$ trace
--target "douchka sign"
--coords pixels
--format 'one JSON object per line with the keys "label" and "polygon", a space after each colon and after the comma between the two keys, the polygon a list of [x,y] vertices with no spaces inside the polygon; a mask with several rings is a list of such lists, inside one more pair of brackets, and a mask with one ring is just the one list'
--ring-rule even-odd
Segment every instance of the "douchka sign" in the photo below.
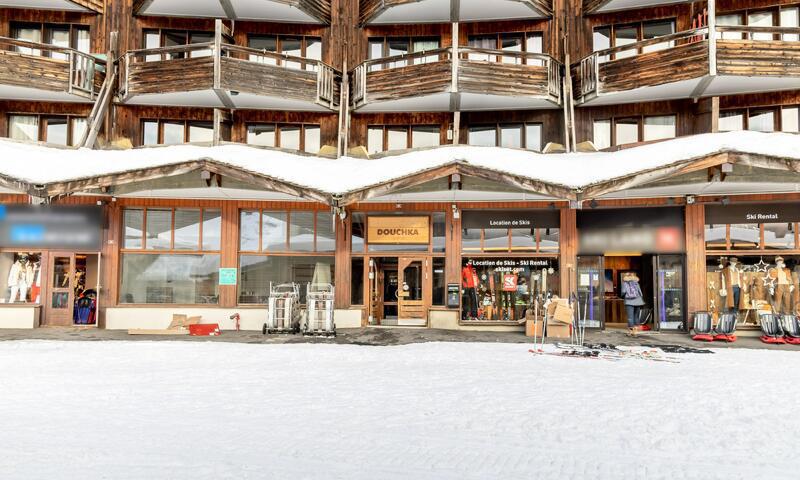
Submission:
{"label": "douchka sign", "polygon": [[99,251],[101,247],[102,209],[96,206],[45,206],[23,205],[0,205],[0,247],[9,248],[37,248],[75,250],[90,252]]}
{"label": "douchka sign", "polygon": [[482,211],[463,211],[462,228],[474,229],[513,228],[525,229],[536,228],[558,228],[560,224],[560,214],[558,210],[529,210],[507,211],[484,210]]}
{"label": "douchka sign", "polygon": [[800,221],[800,204],[784,203],[779,204],[746,204],[724,205],[707,205],[705,208],[705,224],[729,224],[752,223],[780,223]]}
{"label": "douchka sign", "polygon": [[428,244],[430,236],[429,225],[429,217],[425,216],[368,216],[368,223],[367,242],[373,244],[395,244],[399,245],[408,244]]}

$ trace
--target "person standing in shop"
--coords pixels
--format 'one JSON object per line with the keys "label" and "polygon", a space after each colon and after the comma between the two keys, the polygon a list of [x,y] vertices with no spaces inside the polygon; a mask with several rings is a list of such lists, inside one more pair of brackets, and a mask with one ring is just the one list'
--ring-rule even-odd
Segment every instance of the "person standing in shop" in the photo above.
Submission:
{"label": "person standing in shop", "polygon": [[478,319],[478,299],[476,290],[479,283],[478,276],[472,263],[472,260],[468,260],[464,267],[462,269],[462,283],[464,307],[464,312],[468,314],[467,319]]}
{"label": "person standing in shop", "polygon": [[625,304],[628,327],[631,333],[635,333],[635,331],[641,311],[641,307],[645,305],[641,288],[639,284],[639,279],[635,272],[628,272],[623,274],[622,294]]}

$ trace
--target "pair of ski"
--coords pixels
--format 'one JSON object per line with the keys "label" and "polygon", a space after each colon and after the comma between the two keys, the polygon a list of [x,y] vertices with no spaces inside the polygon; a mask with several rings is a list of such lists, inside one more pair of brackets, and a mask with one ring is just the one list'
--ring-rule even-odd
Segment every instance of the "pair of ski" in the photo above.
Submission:
{"label": "pair of ski", "polygon": [[640,352],[621,350],[612,345],[603,345],[585,346],[557,343],[553,345],[560,351],[554,352],[547,352],[541,349],[530,349],[529,352],[536,355],[546,355],[563,357],[593,359],[613,361],[617,361],[625,359],[636,359],[669,363],[680,363],[678,359],[662,356],[656,349]]}

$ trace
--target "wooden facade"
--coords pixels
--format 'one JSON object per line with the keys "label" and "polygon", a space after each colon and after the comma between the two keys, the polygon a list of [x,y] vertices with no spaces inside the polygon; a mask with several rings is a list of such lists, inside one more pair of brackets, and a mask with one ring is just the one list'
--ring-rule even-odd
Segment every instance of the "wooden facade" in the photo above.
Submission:
{"label": "wooden facade", "polygon": [[[612,11],[608,0],[502,0],[531,11],[526,17],[464,19],[449,0],[319,0],[263,1],[296,7],[310,18],[300,23],[272,18],[242,18],[228,8],[222,21],[198,12],[197,16],[151,14],[152,0],[73,0],[86,10],[49,11],[0,7],[0,136],[10,136],[12,116],[90,117],[106,74],[115,65],[119,70],[112,104],[101,132],[107,144],[142,146],[146,121],[214,124],[215,141],[247,142],[252,126],[319,128],[319,146],[342,155],[368,146],[369,131],[379,128],[406,132],[410,144],[414,126],[433,127],[440,144],[468,144],[476,127],[496,127],[496,144],[503,145],[503,127],[539,128],[542,148],[549,143],[568,144],[595,140],[595,124],[606,121],[611,129],[609,149],[625,147],[617,141],[616,125],[635,125],[641,141],[649,117],[674,117],[675,137],[718,131],[720,116],[742,111],[745,118],[767,110],[777,118],[774,129],[792,128],[785,111],[800,107],[800,33],[800,26],[711,25],[708,2],[682,2],[638,7],[626,1],[626,8]],[[462,224],[458,212],[473,210],[559,210],[560,250],[548,255],[560,263],[560,292],[574,292],[578,265],[577,213],[565,200],[587,200],[635,185],[629,177],[579,193],[565,187],[506,176],[458,162],[348,194],[336,199],[264,176],[229,171],[209,161],[180,166],[182,173],[205,171],[249,183],[262,190],[296,197],[298,201],[152,198],[123,197],[110,204],[107,197],[68,196],[74,190],[115,189],[118,178],[91,179],[62,185],[52,192],[61,204],[104,202],[103,308],[130,308],[119,297],[123,208],[216,208],[222,212],[220,267],[240,268],[240,213],[246,209],[329,212],[332,206],[344,208],[345,217],[335,227],[336,250],[322,255],[335,259],[336,309],[360,311],[365,324],[370,300],[366,290],[360,303],[352,297],[353,258],[365,260],[363,276],[369,276],[368,259],[383,256],[445,260],[445,282],[460,283]],[[353,214],[444,214],[446,251],[353,252],[351,244]],[[702,285],[706,267],[704,204],[686,205],[684,196],[597,201],[597,208],[632,208],[671,204],[685,209],[686,305],[690,312],[703,309],[708,301]],[[472,177],[510,190],[553,195],[556,201],[464,201],[374,202],[375,198],[452,176]],[[78,24],[89,29],[89,52],[62,46],[13,38],[19,25],[47,27]],[[721,0],[715,4],[717,16],[770,10],[776,12],[800,7],[798,0]],[[250,47],[253,37],[274,37],[282,46],[319,38],[319,52],[306,56]],[[596,49],[593,40],[596,29],[633,27],[637,37],[623,44]],[[447,4],[447,16],[426,21],[385,23],[396,7],[428,12]],[[148,46],[147,34],[188,38],[194,33],[213,34],[211,42]],[[702,173],[728,162],[732,157],[722,153],[701,165],[675,167],[670,174]],[[406,53],[376,57],[370,49],[372,39],[403,42]],[[218,308],[262,308],[239,304],[236,287],[221,286]],[[127,182],[151,180],[181,172],[155,169],[128,174]],[[644,39],[646,23],[672,22],[672,34]],[[763,198],[740,196],[736,201],[789,201],[792,195],[773,195]],[[438,46],[413,52],[415,38]],[[117,56],[105,58],[112,46],[112,32],[117,32]],[[449,311],[428,301],[423,307],[432,311]],[[495,37],[493,49],[474,46]],[[3,198],[4,203],[25,201],[25,197]]]}

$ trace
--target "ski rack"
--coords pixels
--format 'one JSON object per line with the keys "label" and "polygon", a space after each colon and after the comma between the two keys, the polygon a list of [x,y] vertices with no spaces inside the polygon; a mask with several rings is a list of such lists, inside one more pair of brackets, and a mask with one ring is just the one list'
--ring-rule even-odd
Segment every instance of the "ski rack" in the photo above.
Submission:
{"label": "ski rack", "polygon": [[262,334],[272,333],[293,334],[299,332],[300,328],[296,308],[299,298],[299,286],[295,283],[289,283],[274,285],[270,281],[270,293],[268,301],[267,322],[263,325]]}
{"label": "ski rack", "polygon": [[334,286],[328,283],[308,283],[306,286],[306,299],[307,304],[306,315],[306,319],[304,323],[302,333],[307,336],[336,336],[336,332],[334,320]]}

